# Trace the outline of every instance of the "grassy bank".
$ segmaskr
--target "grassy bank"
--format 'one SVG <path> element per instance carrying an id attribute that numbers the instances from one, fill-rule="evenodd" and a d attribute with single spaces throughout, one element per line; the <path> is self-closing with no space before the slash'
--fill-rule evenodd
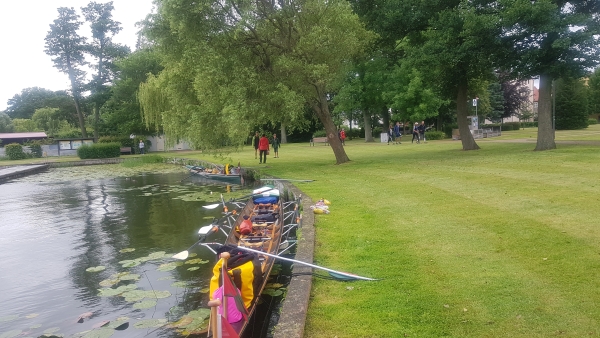
<path id="1" fill-rule="evenodd" d="M 376 282 L 341 282 L 315 279 L 306 327 L 306 337 L 588 337 L 600 337 L 600 228 L 598 224 L 600 147 L 600 124 L 583 131 L 557 131 L 558 150 L 534 152 L 536 129 L 506 132 L 499 138 L 479 140 L 481 151 L 463 152 L 459 141 L 434 141 L 418 145 L 406 140 L 401 145 L 367 144 L 360 140 L 347 142 L 346 150 L 352 162 L 336 166 L 330 146 L 286 143 L 280 149 L 280 159 L 269 158 L 267 165 L 260 165 L 249 147 L 231 155 L 230 162 L 258 168 L 266 174 L 292 179 L 313 179 L 313 183 L 297 183 L 298 187 L 314 199 L 327 198 L 332 202 L 330 215 L 317 215 L 315 256 L 318 264 L 383 280 Z M 211 156 L 187 152 L 176 156 L 220 162 Z"/>
<path id="2" fill-rule="evenodd" d="M 569 337 L 600 336 L 600 228 L 598 224 L 598 170 L 600 151 L 598 146 L 566 144 L 553 151 L 533 152 L 535 144 L 520 134 L 531 130 L 508 132 L 500 139 L 480 140 L 481 151 L 463 152 L 458 141 L 434 141 L 419 145 L 406 142 L 400 145 L 366 144 L 361 141 L 350 141 L 345 148 L 352 162 L 336 167 L 331 149 L 323 145 L 311 147 L 306 144 L 283 145 L 278 159 L 270 158 L 262 172 L 283 178 L 316 180 L 296 184 L 313 199 L 326 198 L 332 202 L 331 215 L 317 215 L 316 259 L 318 264 L 384 280 L 376 282 L 342 282 L 319 280 L 314 282 L 305 337 L 539 337 L 560 336 Z M 597 127 L 582 131 L 558 133 L 557 140 L 600 140 Z M 251 148 L 232 155 L 232 162 L 259 167 Z"/>

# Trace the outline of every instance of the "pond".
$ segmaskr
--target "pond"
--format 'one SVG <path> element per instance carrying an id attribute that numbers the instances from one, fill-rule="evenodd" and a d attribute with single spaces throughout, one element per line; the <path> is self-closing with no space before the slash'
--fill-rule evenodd
<path id="1" fill-rule="evenodd" d="M 203 182 L 189 178 L 187 172 L 173 166 L 166 169 L 159 167 L 161 172 L 131 173 L 117 165 L 60 168 L 0 185 L 0 311 L 0 337 L 109 337 L 180 337 L 191 332 L 165 324 L 206 305 L 211 268 L 215 261 L 214 254 L 203 247 L 196 247 L 187 261 L 178 263 L 170 256 L 186 249 L 197 240 L 197 230 L 221 215 L 221 209 L 207 210 L 201 207 L 219 200 L 222 193 L 226 199 L 247 195 L 251 188 Z M 210 240 L 221 241 L 226 237 L 220 234 Z"/>

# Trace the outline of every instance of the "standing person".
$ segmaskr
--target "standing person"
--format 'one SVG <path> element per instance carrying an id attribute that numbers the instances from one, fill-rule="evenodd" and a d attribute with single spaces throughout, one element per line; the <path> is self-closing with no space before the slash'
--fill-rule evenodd
<path id="1" fill-rule="evenodd" d="M 420 143 L 419 138 L 419 123 L 417 122 L 415 122 L 413 127 L 412 134 L 413 137 L 411 143 L 413 143 L 416 138 L 418 144 Z"/>
<path id="2" fill-rule="evenodd" d="M 391 123 L 387 132 L 387 144 L 389 145 L 391 141 L 393 144 L 394 140 L 393 131 L 393 126 Z"/>
<path id="3" fill-rule="evenodd" d="M 266 163 L 267 158 L 267 154 L 269 150 L 269 141 L 265 134 L 263 133 L 258 143 L 258 148 L 260 152 L 259 156 L 260 160 L 259 164 Z"/>
<path id="4" fill-rule="evenodd" d="M 273 138 L 271 143 L 273 147 L 274 151 L 274 158 L 278 158 L 278 149 L 280 145 L 280 140 L 278 139 L 276 134 L 273 134 Z"/>
<path id="5" fill-rule="evenodd" d="M 143 140 L 140 139 L 139 145 L 140 153 L 140 154 L 144 154 L 144 149 L 145 145 L 143 141 Z"/>
<path id="6" fill-rule="evenodd" d="M 425 133 L 426 129 L 425 122 L 423 121 L 421 121 L 421 124 L 419 126 L 419 132 L 421 139 L 425 144 Z"/>
<path id="7" fill-rule="evenodd" d="M 402 136 L 400 123 L 401 122 L 397 121 L 394 127 L 393 131 L 395 138 L 396 144 L 401 144 L 401 138 Z"/>
<path id="8" fill-rule="evenodd" d="M 341 127 L 340 134 L 340 139 L 342 143 L 342 145 L 345 145 L 345 141 L 346 135 L 345 130 L 342 128 Z"/>
<path id="9" fill-rule="evenodd" d="M 258 142 L 260 138 L 258 135 L 258 132 L 256 132 L 255 134 L 254 132 L 254 137 L 252 137 L 252 144 L 254 147 L 254 159 L 257 159 L 258 155 Z"/>

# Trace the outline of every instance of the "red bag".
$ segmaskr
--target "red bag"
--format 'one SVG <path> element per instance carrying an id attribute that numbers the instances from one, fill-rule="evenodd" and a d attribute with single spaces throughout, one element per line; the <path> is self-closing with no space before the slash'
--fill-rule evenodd
<path id="1" fill-rule="evenodd" d="M 252 223 L 249 219 L 245 219 L 239 226 L 240 232 L 242 235 L 247 235 L 252 233 L 253 227 Z"/>

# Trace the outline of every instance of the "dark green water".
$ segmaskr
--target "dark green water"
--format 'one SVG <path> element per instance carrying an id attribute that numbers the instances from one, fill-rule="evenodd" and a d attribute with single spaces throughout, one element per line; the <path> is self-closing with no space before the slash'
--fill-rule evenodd
<path id="1" fill-rule="evenodd" d="M 200 206 L 216 200 L 221 193 L 232 191 L 238 195 L 249 192 L 238 186 L 228 186 L 188 180 L 179 182 L 189 175 L 183 171 L 166 174 L 147 173 L 124 176 L 117 174 L 106 175 L 99 167 L 63 168 L 0 185 L 0 337 L 38 337 L 44 334 L 68 337 L 83 336 L 96 325 L 105 321 L 115 322 L 119 319 L 130 324 L 125 330 L 114 330 L 112 337 L 180 337 L 175 330 L 163 327 L 138 329 L 135 324 L 150 319 L 165 319 L 170 321 L 206 303 L 208 282 L 215 258 L 211 252 L 202 247 L 192 250 L 208 264 L 186 264 L 169 271 L 156 270 L 162 264 L 172 262 L 171 255 L 186 249 L 197 240 L 198 229 L 220 215 L 220 208 L 209 211 Z M 139 280 L 120 281 L 111 288 L 135 283 L 138 290 L 168 291 L 169 297 L 157 299 L 155 306 L 145 309 L 134 309 L 135 301 L 126 301 L 122 296 L 100 297 L 98 289 L 103 288 L 99 283 L 122 271 L 140 275 Z M 162 258 L 144 261 L 140 265 L 128 268 L 118 262 L 146 257 L 154 253 Z M 86 272 L 89 267 L 105 266 L 106 270 L 98 272 Z M 77 322 L 78 317 L 87 312 L 93 313 L 81 323 Z M 173 286 L 174 282 L 186 282 L 186 286 Z M 222 241 L 222 234 L 210 240 Z M 136 249 L 131 252 L 119 252 L 124 249 Z M 187 269 L 197 267 L 193 272 Z"/>

